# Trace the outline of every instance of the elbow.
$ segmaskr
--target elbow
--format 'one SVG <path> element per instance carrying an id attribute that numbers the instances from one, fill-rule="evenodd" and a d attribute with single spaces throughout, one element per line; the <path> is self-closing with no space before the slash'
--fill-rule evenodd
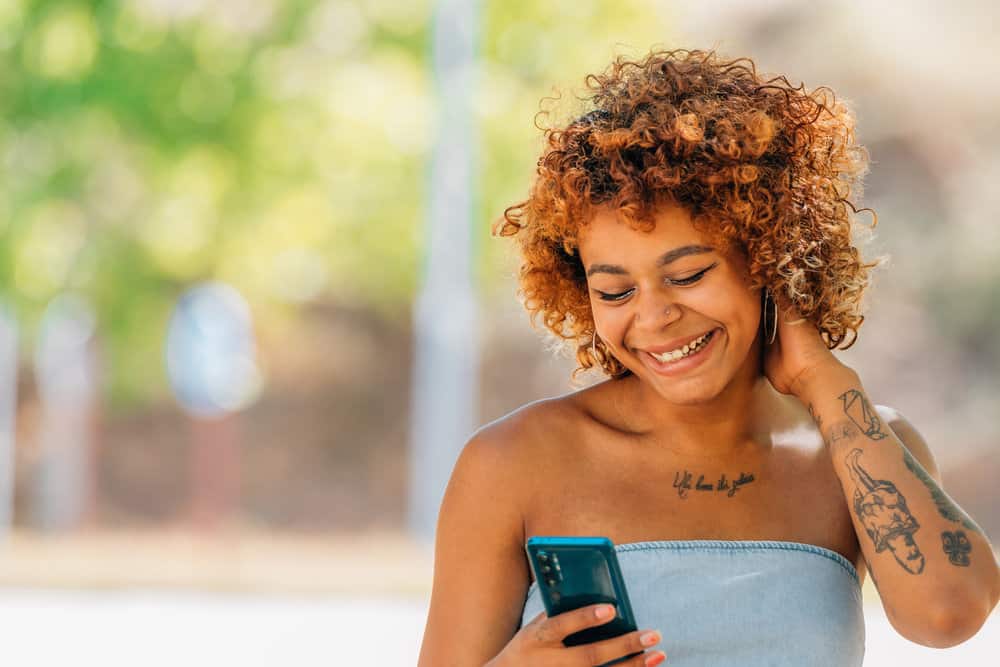
<path id="1" fill-rule="evenodd" d="M 991 602 L 989 608 L 988 613 L 992 613 L 992 611 L 1000 601 L 1000 569 L 994 559 L 994 568 L 993 572 L 994 574 L 992 591 L 991 596 Z"/>
<path id="2" fill-rule="evenodd" d="M 936 623 L 938 634 L 939 643 L 936 647 L 943 648 L 949 648 L 962 643 L 974 636 L 982 627 L 988 618 L 991 607 L 986 601 L 978 602 L 964 605 L 961 609 L 952 609 L 945 613 L 941 614 Z"/>
<path id="3" fill-rule="evenodd" d="M 972 637 L 981 629 L 988 617 L 992 606 L 985 601 L 978 602 L 953 606 L 941 606 L 917 628 L 912 628 L 911 632 L 901 633 L 915 643 L 934 648 L 949 648 L 959 645 Z"/>

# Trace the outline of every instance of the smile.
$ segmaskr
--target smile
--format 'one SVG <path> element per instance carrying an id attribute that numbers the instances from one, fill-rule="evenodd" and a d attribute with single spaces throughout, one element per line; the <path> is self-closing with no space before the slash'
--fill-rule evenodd
<path id="1" fill-rule="evenodd" d="M 710 340 L 715 330 L 709 332 L 677 349 L 661 353 L 648 353 L 659 361 L 664 362 L 675 361 L 691 355 L 695 353 Z"/>
<path id="2" fill-rule="evenodd" d="M 686 372 L 702 364 L 711 354 L 711 350 L 715 347 L 714 342 L 718 337 L 719 329 L 715 329 L 677 349 L 662 353 L 654 354 L 644 350 L 640 351 L 640 357 L 650 369 L 659 374 L 673 375 Z"/>

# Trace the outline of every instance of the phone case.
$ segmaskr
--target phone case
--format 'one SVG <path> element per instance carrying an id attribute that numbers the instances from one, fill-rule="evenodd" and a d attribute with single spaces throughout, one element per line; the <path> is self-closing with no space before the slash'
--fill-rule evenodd
<path id="1" fill-rule="evenodd" d="M 624 581 L 611 540 L 605 537 L 531 536 L 526 543 L 526 551 L 548 616 L 552 617 L 570 610 L 597 603 L 610 603 L 617 608 L 616 616 L 609 622 L 568 635 L 562 642 L 567 646 L 585 644 L 617 636 L 637 629 Z M 604 664 L 611 665 L 640 654 L 634 653 Z"/>

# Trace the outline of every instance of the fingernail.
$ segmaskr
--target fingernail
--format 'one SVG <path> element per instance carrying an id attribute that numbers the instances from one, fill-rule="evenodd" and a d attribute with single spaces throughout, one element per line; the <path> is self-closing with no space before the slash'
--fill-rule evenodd
<path id="1" fill-rule="evenodd" d="M 659 641 L 659 636 L 658 632 L 654 631 L 650 631 L 645 633 L 640 636 L 640 641 L 642 645 L 647 646 L 653 645 Z"/>
<path id="2" fill-rule="evenodd" d="M 654 667 L 664 661 L 666 656 L 663 653 L 658 652 L 648 655 L 645 659 L 645 663 L 646 667 Z"/>
<path id="3" fill-rule="evenodd" d="M 611 616 L 614 610 L 612 606 L 604 605 L 599 607 L 595 611 L 597 618 L 607 618 Z"/>

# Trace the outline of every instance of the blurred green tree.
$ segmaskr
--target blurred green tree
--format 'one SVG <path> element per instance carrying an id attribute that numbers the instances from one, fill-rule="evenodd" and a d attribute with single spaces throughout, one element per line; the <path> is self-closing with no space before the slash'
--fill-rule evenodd
<path id="1" fill-rule="evenodd" d="M 61 290 L 80 291 L 96 305 L 107 352 L 111 405 L 122 407 L 162 398 L 167 392 L 162 360 L 165 326 L 173 301 L 186 286 L 203 279 L 223 279 L 241 290 L 252 303 L 259 327 L 294 316 L 297 306 L 317 299 L 369 308 L 401 321 L 409 317 L 409 303 L 419 278 L 424 209 L 425 170 L 433 140 L 433 88 L 427 61 L 431 0 L 257 0 L 253 2 L 165 2 L 154 0 L 0 0 L 0 148 L 5 176 L 0 183 L 0 284 L 25 326 L 28 345 L 44 305 Z M 504 244 L 487 242 L 490 222 L 527 190 L 541 134 L 531 122 L 553 80 L 579 87 L 583 73 L 603 67 L 615 51 L 641 51 L 663 38 L 652 1 L 575 0 L 540 3 L 515 0 L 484 4 L 482 69 L 476 104 L 481 125 L 481 179 L 476 221 L 481 284 L 488 289 L 506 265 Z"/>

